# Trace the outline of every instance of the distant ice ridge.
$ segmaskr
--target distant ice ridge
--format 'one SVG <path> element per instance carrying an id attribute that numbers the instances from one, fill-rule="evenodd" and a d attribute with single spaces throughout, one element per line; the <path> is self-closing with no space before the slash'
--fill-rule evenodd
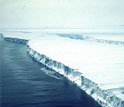
<path id="1" fill-rule="evenodd" d="M 66 37 L 72 39 L 85 40 L 94 40 L 94 38 L 90 36 L 85 36 L 77 34 L 56 34 L 61 37 Z"/>
<path id="2" fill-rule="evenodd" d="M 88 36 L 79 34 L 56 34 L 61 37 L 66 37 L 71 39 L 84 40 L 88 40 L 97 42 L 102 43 L 113 44 L 120 45 L 124 45 L 124 41 L 111 40 L 99 39 L 96 38 L 92 36 Z"/>
<path id="3" fill-rule="evenodd" d="M 59 43 L 62 45 L 67 44 L 68 44 L 69 41 L 65 39 L 64 40 L 64 44 L 61 44 L 63 41 L 60 41 L 59 38 L 54 37 L 58 40 L 56 41 L 50 39 L 52 38 L 45 38 L 38 40 L 32 41 L 28 41 L 31 43 L 28 43 L 27 47 L 27 51 L 31 56 L 34 59 L 40 63 L 45 65 L 47 67 L 54 70 L 55 71 L 59 73 L 75 84 L 82 89 L 88 94 L 92 97 L 100 104 L 103 106 L 108 107 L 124 107 L 124 100 L 117 96 L 115 96 L 119 94 L 114 94 L 107 91 L 100 86 L 99 83 L 95 82 L 92 81 L 92 77 L 90 81 L 89 78 L 89 77 L 84 74 L 87 73 L 80 70 L 74 69 L 73 70 L 73 66 L 68 65 L 70 64 L 62 63 L 64 58 L 63 56 L 61 60 L 57 59 L 59 58 L 47 57 L 51 54 L 52 55 L 54 55 L 49 49 L 51 48 L 51 50 L 57 51 L 60 53 L 64 51 L 65 50 L 65 46 L 64 48 L 58 48 L 61 50 L 55 50 L 57 45 Z M 3 39 L 13 42 L 22 43 L 20 42 L 27 44 L 27 42 L 22 42 L 25 41 L 24 39 L 14 38 L 9 37 L 9 39 L 5 39 L 6 37 Z M 74 53 L 75 58 L 71 57 L 72 60 L 70 60 L 75 62 L 74 64 L 77 65 L 80 63 L 77 63 L 75 59 L 78 58 L 78 55 Z M 85 47 L 83 47 L 84 49 L 83 51 L 76 49 L 77 52 L 84 52 L 80 54 L 82 54 L 82 56 L 87 58 L 86 54 L 83 54 L 86 50 L 85 49 Z M 94 54 L 93 49 L 92 51 L 90 47 L 89 45 L 86 49 L 89 47 L 89 48 L 91 51 L 91 52 L 88 50 L 89 54 L 92 52 L 92 54 L 97 56 L 97 53 Z M 95 72 L 91 73 L 93 72 L 90 71 L 94 69 L 91 69 L 90 70 L 89 74 L 91 74 L 91 76 L 95 76 L 96 74 Z M 41 46 L 42 52 L 39 51 L 36 47 L 40 46 L 39 45 Z M 84 61 L 90 60 L 89 59 L 83 60 L 84 62 L 81 66 L 85 66 L 84 63 L 88 63 Z M 100 46 L 101 47 L 97 49 L 100 51 L 102 51 L 104 48 Z M 70 50 L 66 50 L 66 51 L 70 52 L 71 48 L 67 45 L 66 45 Z M 48 56 L 48 52 L 44 51 L 44 50 L 48 48 L 49 54 Z M 105 80 L 106 82 L 106 77 L 102 76 L 103 80 Z M 74 44 L 75 45 L 71 44 L 73 46 L 75 46 L 79 41 Z M 50 47 L 47 46 L 48 43 L 50 43 Z M 103 61 L 101 60 L 102 61 L 102 66 L 104 65 Z M 114 63 L 117 62 L 113 60 L 112 62 Z M 72 51 L 73 50 L 77 47 L 73 47 L 73 48 Z M 36 42 L 41 44 L 39 44 L 35 44 Z M 94 60 L 93 59 L 91 56 L 90 59 Z M 98 67 L 100 65 L 98 65 L 94 67 Z M 101 74 L 101 76 L 103 72 L 100 72 Z M 111 76 L 109 73 L 108 75 L 111 77 Z M 46 40 L 48 40 L 47 44 L 46 41 Z M 82 45 L 82 42 L 79 44 Z M 107 52 L 105 49 L 104 52 Z M 95 57 L 96 61 L 97 60 L 96 58 L 98 57 Z M 108 63 L 108 64 L 110 63 L 106 62 L 104 63 Z M 106 68 L 109 66 L 105 66 Z M 89 44 L 84 44 L 86 45 L 90 44 L 88 43 Z M 53 47 L 51 46 L 52 43 Z M 119 48 L 121 49 L 120 45 Z M 66 55 L 65 51 L 63 54 L 65 53 Z M 90 66 L 91 68 L 92 68 L 92 66 Z M 97 77 L 94 78 L 97 79 Z M 57 54 L 55 55 L 56 56 L 57 56 Z M 91 62 L 94 63 L 96 62 Z M 40 43 L 44 43 L 42 44 Z M 119 63 L 121 63 L 120 61 Z M 92 75 L 93 73 L 94 75 Z M 100 49 L 102 50 L 99 50 Z M 114 71 L 113 72 L 114 74 Z M 104 84 L 104 81 L 103 82 Z M 120 94 L 120 91 L 119 92 Z"/>

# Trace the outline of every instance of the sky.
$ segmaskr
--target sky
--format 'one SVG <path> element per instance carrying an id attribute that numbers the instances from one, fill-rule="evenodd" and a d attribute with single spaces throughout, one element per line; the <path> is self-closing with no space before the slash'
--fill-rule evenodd
<path id="1" fill-rule="evenodd" d="M 111 25 L 109 26 L 118 25 L 123 25 L 124 23 L 124 0 L 0 0 L 0 28 L 9 27 L 32 27 L 51 26 L 106 26 Z"/>

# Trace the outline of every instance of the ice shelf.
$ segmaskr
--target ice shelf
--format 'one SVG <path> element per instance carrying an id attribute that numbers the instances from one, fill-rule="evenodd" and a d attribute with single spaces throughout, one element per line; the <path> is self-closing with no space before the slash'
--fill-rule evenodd
<path id="1" fill-rule="evenodd" d="M 87 40 L 73 39 L 62 37 L 55 35 L 50 35 L 45 36 L 40 35 L 37 39 L 33 37 L 32 40 L 30 37 L 16 38 L 14 36 L 8 37 L 5 35 L 3 38 L 8 41 L 26 44 L 27 46 L 27 51 L 30 56 L 34 59 L 40 63 L 45 65 L 47 67 L 59 73 L 83 90 L 89 95 L 95 99 L 100 105 L 110 107 L 124 107 L 124 47 L 123 45 L 115 44 L 101 44 L 96 42 L 92 42 Z"/>

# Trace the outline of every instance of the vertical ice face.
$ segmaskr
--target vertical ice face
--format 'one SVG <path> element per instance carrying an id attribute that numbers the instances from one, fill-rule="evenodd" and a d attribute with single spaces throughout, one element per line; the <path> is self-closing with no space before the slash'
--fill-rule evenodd
<path id="1" fill-rule="evenodd" d="M 31 54 L 31 57 L 40 63 L 43 64 L 47 67 L 51 69 L 51 70 L 54 70 L 54 72 L 52 71 L 51 72 L 47 70 L 46 69 L 46 73 L 54 77 L 55 75 L 59 75 L 55 73 L 57 72 L 63 75 L 63 76 L 71 81 L 83 90 L 92 97 L 100 104 L 103 106 L 114 107 L 124 107 L 124 100 L 112 94 L 107 91 L 100 88 L 99 85 L 85 77 L 84 74 L 62 63 L 49 58 L 49 57 L 46 56 L 41 53 L 39 53 L 35 50 L 30 47 L 30 45 L 27 45 L 27 51 L 30 56 Z M 7 38 L 3 38 L 8 41 L 20 43 L 25 44 L 27 43 L 27 40 L 15 38 L 9 38 L 5 37 Z"/>
<path id="2" fill-rule="evenodd" d="M 28 40 L 15 38 L 7 37 L 5 37 L 4 40 L 14 42 L 16 43 L 27 44 Z"/>

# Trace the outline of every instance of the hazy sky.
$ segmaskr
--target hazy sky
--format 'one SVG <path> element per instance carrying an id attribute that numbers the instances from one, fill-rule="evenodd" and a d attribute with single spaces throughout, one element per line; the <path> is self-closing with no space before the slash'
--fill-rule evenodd
<path id="1" fill-rule="evenodd" d="M 0 27 L 23 27 L 42 26 L 83 26 L 88 25 L 86 26 L 105 25 L 117 25 L 124 24 L 124 0 L 0 0 Z"/>

